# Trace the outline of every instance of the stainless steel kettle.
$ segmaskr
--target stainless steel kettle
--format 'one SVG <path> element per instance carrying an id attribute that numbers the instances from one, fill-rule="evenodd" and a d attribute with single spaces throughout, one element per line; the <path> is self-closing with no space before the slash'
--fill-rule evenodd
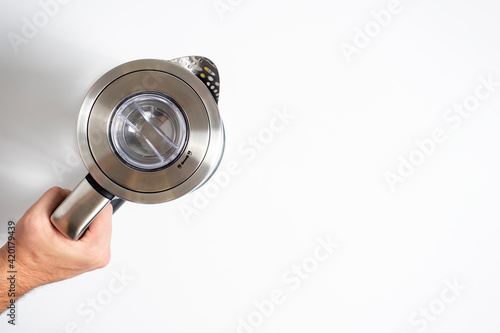
<path id="1" fill-rule="evenodd" d="M 138 60 L 123 64 L 111 70 L 103 76 L 91 87 L 82 104 L 77 125 L 78 146 L 84 163 L 89 173 L 51 215 L 51 222 L 62 234 L 73 240 L 79 239 L 101 210 L 111 202 L 116 208 L 125 200 L 140 203 L 160 203 L 178 198 L 196 189 L 208 180 L 215 171 L 223 155 L 225 138 L 223 124 L 219 114 L 218 101 L 220 87 L 218 69 L 209 59 L 197 55 L 169 60 Z"/>

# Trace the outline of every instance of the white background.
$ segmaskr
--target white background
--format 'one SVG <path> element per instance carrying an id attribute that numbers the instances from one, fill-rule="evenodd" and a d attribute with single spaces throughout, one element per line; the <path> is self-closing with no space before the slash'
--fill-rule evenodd
<path id="1" fill-rule="evenodd" d="M 371 12 L 387 9 L 390 1 L 295 1 L 233 0 L 163 1 L 73 0 L 63 6 L 42 27 L 15 50 L 8 38 L 10 32 L 22 36 L 23 25 L 43 10 L 38 1 L 0 1 L 0 235 L 4 242 L 7 220 L 16 219 L 49 187 L 56 185 L 72 189 L 87 172 L 77 159 L 76 121 L 81 101 L 92 84 L 106 71 L 126 61 L 144 58 L 168 59 L 188 55 L 202 55 L 214 60 L 221 74 L 220 111 L 226 127 L 227 145 L 221 171 L 231 162 L 239 164 L 238 173 L 212 193 L 204 208 L 194 208 L 196 193 L 173 202 L 151 206 L 128 203 L 113 217 L 112 261 L 107 268 L 35 290 L 18 303 L 16 328 L 9 326 L 5 314 L 0 317 L 0 332 L 245 332 L 347 332 L 351 333 L 496 332 L 500 330 L 499 200 L 500 85 L 458 127 L 443 118 L 454 104 L 472 100 L 481 77 L 500 81 L 499 7 L 497 1 L 401 0 L 399 10 L 379 32 Z M 387 172 L 397 173 L 401 159 L 419 155 L 415 140 L 428 140 L 437 127 L 447 136 L 393 192 L 385 178 Z M 264 316 L 253 303 L 268 300 L 273 289 L 283 292 L 284 301 Z M 267 129 L 277 110 L 294 116 L 270 141 Z M 320 263 L 313 256 L 319 240 L 329 238 L 340 245 Z M 357 40 L 357 52 L 347 59 L 340 46 L 354 45 L 358 29 L 372 28 L 367 47 Z M 286 279 L 292 266 L 304 263 L 310 272 L 297 289 Z M 260 136 L 267 139 L 255 156 L 240 150 L 250 147 L 249 138 Z M 134 279 L 119 285 L 114 275 L 124 272 Z M 180 211 L 188 206 L 198 211 L 188 219 Z M 213 6 L 219 2 L 231 8 L 221 14 Z M 92 310 L 87 301 L 96 298 L 100 311 Z M 457 283 L 466 290 L 451 290 L 448 284 Z M 237 328 L 251 317 L 252 326 Z M 429 320 L 419 314 L 429 308 Z M 113 294 L 109 285 L 122 286 Z"/>

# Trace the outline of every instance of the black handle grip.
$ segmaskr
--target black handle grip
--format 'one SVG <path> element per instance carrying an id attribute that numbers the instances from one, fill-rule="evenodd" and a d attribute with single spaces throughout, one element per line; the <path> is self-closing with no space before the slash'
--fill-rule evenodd
<path id="1" fill-rule="evenodd" d="M 113 208 L 113 213 L 115 213 L 125 202 L 125 200 L 118 198 L 114 198 L 116 199 L 111 200 L 111 204 Z"/>

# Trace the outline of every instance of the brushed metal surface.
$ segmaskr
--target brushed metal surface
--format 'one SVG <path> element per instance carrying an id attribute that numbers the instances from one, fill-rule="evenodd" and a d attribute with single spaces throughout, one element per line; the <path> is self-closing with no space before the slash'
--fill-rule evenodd
<path id="1" fill-rule="evenodd" d="M 189 69 L 180 64 L 164 60 L 149 60 L 133 61 L 116 67 L 101 77 L 89 91 L 82 104 L 77 127 L 78 144 L 84 163 L 92 176 L 101 186 L 112 194 L 126 200 L 141 203 L 158 203 L 173 200 L 196 189 L 211 176 L 221 160 L 224 144 L 224 137 L 222 121 L 219 114 L 216 97 L 212 94 L 212 89 Z M 111 148 L 107 142 L 109 117 L 116 104 L 107 112 L 101 110 L 96 112 L 96 116 L 91 115 L 94 111 L 110 107 L 113 102 L 102 106 L 99 97 L 108 89 L 112 89 L 115 82 L 134 73 L 135 80 L 128 83 L 128 91 L 115 91 L 115 96 L 102 99 L 103 103 L 108 99 L 119 102 L 132 91 L 163 91 L 171 97 L 172 78 L 182 85 L 187 85 L 191 90 L 182 88 L 176 100 L 184 108 L 190 104 L 197 105 L 194 109 L 184 109 L 189 120 L 190 132 L 187 146 L 197 148 L 192 150 L 187 147 L 182 158 L 187 158 L 189 150 L 197 156 L 189 156 L 191 165 L 187 165 L 185 173 L 172 173 L 172 177 L 177 181 L 160 180 L 154 172 L 148 178 L 146 173 L 128 168 L 132 171 L 119 167 L 124 163 L 115 164 L 116 156 L 105 153 L 96 153 L 98 143 L 103 145 L 103 151 Z M 194 126 L 194 114 L 203 108 L 205 115 L 196 121 L 206 120 L 207 128 Z M 175 177 L 182 174 L 188 176 L 178 184 L 182 177 Z M 208 136 L 208 142 L 201 139 L 204 135 Z M 113 169 L 121 169 L 115 176 Z M 171 174 L 164 173 L 167 180 Z"/>
<path id="2" fill-rule="evenodd" d="M 64 235 L 73 240 L 77 240 L 82 236 L 84 232 L 101 211 L 110 201 L 110 200 L 99 193 L 90 185 L 85 177 L 60 205 L 56 209 L 51 216 L 51 223 Z"/>
<path id="3" fill-rule="evenodd" d="M 160 192 L 170 189 L 179 185 L 187 179 L 197 170 L 204 158 L 209 144 L 210 131 L 208 117 L 203 104 L 198 95 L 187 85 L 182 81 L 166 73 L 159 74 L 164 84 L 155 89 L 155 92 L 159 92 L 169 96 L 185 111 L 189 134 L 184 151 L 178 160 L 183 160 L 189 151 L 189 157 L 180 169 L 177 162 L 163 169 L 156 171 L 142 171 L 131 168 L 120 160 L 114 152 L 108 140 L 110 124 L 113 110 L 123 100 L 118 98 L 123 93 L 128 95 L 143 92 L 137 89 L 136 83 L 141 81 L 146 77 L 150 75 L 150 71 L 140 71 L 122 76 L 104 89 L 97 99 L 88 120 L 88 128 L 93 130 L 94 135 L 89 135 L 88 140 L 92 156 L 101 171 L 113 182 L 125 189 L 132 189 L 137 192 Z M 114 194 L 123 197 L 110 191 Z"/>

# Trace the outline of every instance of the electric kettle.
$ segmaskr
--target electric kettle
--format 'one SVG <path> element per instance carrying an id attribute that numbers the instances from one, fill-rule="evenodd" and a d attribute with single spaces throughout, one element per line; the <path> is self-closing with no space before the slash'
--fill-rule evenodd
<path id="1" fill-rule="evenodd" d="M 69 239 L 78 240 L 102 209 L 111 202 L 116 210 L 125 200 L 140 203 L 162 203 L 178 198 L 198 188 L 210 178 L 217 168 L 223 155 L 225 138 L 223 124 L 217 107 L 220 88 L 218 69 L 207 57 L 191 56 L 169 60 L 138 60 L 123 64 L 107 72 L 91 87 L 82 104 L 77 125 L 78 146 L 84 163 L 89 173 L 57 208 L 52 214 L 51 221 L 56 228 Z"/>

